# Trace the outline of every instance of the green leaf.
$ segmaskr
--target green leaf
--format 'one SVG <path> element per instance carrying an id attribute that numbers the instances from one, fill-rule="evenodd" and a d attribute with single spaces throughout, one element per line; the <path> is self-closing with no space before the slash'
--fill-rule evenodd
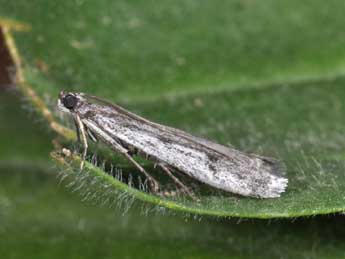
<path id="1" fill-rule="evenodd" d="M 62 185 L 57 185 L 52 172 L 42 171 L 34 167 L 18 168 L 0 168 L 0 231 L 1 235 L 0 250 L 3 258 L 94 258 L 98 257 L 119 258 L 252 258 L 341 258 L 345 256 L 343 246 L 344 228 L 342 216 L 328 218 L 315 217 L 307 219 L 299 219 L 292 222 L 275 220 L 270 222 L 255 220 L 238 222 L 234 220 L 215 220 L 204 217 L 198 219 L 157 215 L 146 216 L 140 213 L 140 206 L 134 207 L 128 212 L 123 215 L 121 210 L 106 208 L 96 208 L 89 203 L 83 203 Z"/>
<path id="2" fill-rule="evenodd" d="M 107 97 L 113 100 L 159 96 L 165 93 L 173 94 L 203 89 L 212 90 L 264 84 L 274 81 L 288 81 L 337 75 L 344 73 L 344 43 L 345 37 L 342 33 L 344 19 L 342 11 L 345 3 L 337 0 L 330 0 L 326 7 L 323 1 L 317 0 L 311 2 L 266 0 L 245 2 L 241 0 L 229 1 L 222 0 L 208 1 L 189 0 L 165 1 L 158 2 L 141 0 L 135 2 L 123 1 L 61 1 L 57 3 L 40 0 L 27 1 L 23 0 L 11 1 L 1 0 L 0 16 L 12 18 L 30 24 L 32 28 L 31 32 L 16 34 L 18 46 L 27 64 L 26 68 L 32 72 L 37 66 L 45 71 L 45 77 L 51 83 L 49 87 L 34 80 L 30 81 L 41 96 L 48 94 L 55 97 L 61 88 L 80 90 Z M 43 67 L 47 64 L 47 72 Z"/>
<path id="3" fill-rule="evenodd" d="M 338 80 L 333 82 L 317 84 L 274 87 L 265 90 L 228 92 L 208 96 L 207 100 L 201 96 L 189 96 L 172 100 L 167 99 L 153 103 L 136 103 L 133 107 L 138 107 L 138 112 L 148 116 L 156 121 L 187 129 L 197 134 L 204 134 L 223 143 L 231 143 L 243 150 L 260 152 L 260 154 L 278 157 L 287 164 L 289 183 L 288 191 L 277 199 L 266 199 L 262 200 L 249 198 L 239 197 L 216 191 L 199 193 L 201 201 L 197 203 L 180 198 L 165 200 L 120 186 L 118 181 L 109 175 L 102 176 L 102 171 L 90 164 L 86 165 L 91 172 L 76 172 L 76 185 L 85 184 L 85 178 L 91 178 L 90 182 L 97 184 L 96 190 L 101 200 L 107 200 L 111 196 L 120 195 L 110 189 L 121 190 L 142 200 L 177 210 L 193 213 L 223 216 L 253 217 L 260 218 L 283 217 L 293 217 L 345 211 L 345 177 L 343 173 L 345 165 L 343 148 L 345 144 L 343 133 L 345 129 L 343 116 L 345 109 L 343 102 L 345 95 L 343 86 L 345 80 Z M 196 97 L 199 101 L 197 105 L 192 104 Z M 101 195 L 102 192 L 110 195 Z M 184 119 L 179 119 L 182 114 Z"/>
<path id="4" fill-rule="evenodd" d="M 70 140 L 73 136 L 57 122 L 58 115 L 55 109 L 56 95 L 62 89 L 84 91 L 115 101 L 150 119 L 186 130 L 244 150 L 280 158 L 285 161 L 288 167 L 289 189 L 280 199 L 258 200 L 240 197 L 200 187 L 201 202 L 197 203 L 178 198 L 170 200 L 188 212 L 226 216 L 256 217 L 265 218 L 323 214 L 344 211 L 343 140 L 343 101 L 344 36 L 341 32 L 344 21 L 342 10 L 344 3 L 334 0 L 325 6 L 323 1 L 304 2 L 296 1 L 283 2 L 273 1 L 222 1 L 202 2 L 194 0 L 186 1 L 139 1 L 132 3 L 125 1 L 105 1 L 101 2 L 81 1 L 61 1 L 57 3 L 37 0 L 28 2 L 23 0 L 12 2 L 0 0 L 1 5 L 0 16 L 13 18 L 31 25 L 31 32 L 15 34 L 15 41 L 24 63 L 23 77 L 19 77 L 18 85 L 48 121 L 51 128 Z M 89 165 L 95 177 L 101 172 L 106 177 L 103 185 L 111 186 L 116 180 Z M 165 199 L 141 193 L 133 196 L 148 196 L 151 202 L 164 204 Z M 15 46 L 10 44 L 11 34 L 4 30 L 10 52 L 15 57 Z M 123 192 L 132 192 L 132 188 L 124 186 Z M 8 29 L 11 25 L 3 22 L 3 27 Z M 102 158 L 112 159 L 109 154 Z M 114 192 L 120 186 L 113 186 Z"/>
<path id="5" fill-rule="evenodd" d="M 48 170 L 37 166 L 38 161 L 44 157 L 49 149 L 49 138 L 40 128 L 38 123 L 33 123 L 34 113 L 27 117 L 28 110 L 20 110 L 20 103 L 15 97 L 1 94 L 0 120 L 6 123 L 6 131 L 2 122 L 0 129 L 1 142 L 11 135 L 12 143 L 0 146 L 6 152 L 2 159 L 11 160 L 16 153 L 14 163 L 6 164 L 0 163 L 0 230 L 1 236 L 0 251 L 3 258 L 86 258 L 105 257 L 150 258 L 154 257 L 165 258 L 252 258 L 259 255 L 263 258 L 285 257 L 284 258 L 314 257 L 343 258 L 343 217 L 298 219 L 293 222 L 285 221 L 256 221 L 216 220 L 206 217 L 190 217 L 186 215 L 162 216 L 162 209 L 159 214 L 148 214 L 146 204 L 132 204 L 129 210 L 97 207 L 88 202 L 83 202 L 66 187 L 66 181 L 57 184 L 55 170 Z M 11 149 L 14 144 L 17 148 Z M 32 159 L 33 163 L 27 163 Z"/>
<path id="6" fill-rule="evenodd" d="M 2 91 L 0 95 L 0 144 L 0 165 L 6 164 L 27 165 L 28 163 L 32 164 L 47 164 L 47 158 L 49 153 L 52 148 L 51 140 L 53 135 L 48 131 L 44 121 L 41 118 L 32 108 L 30 103 L 24 100 L 20 100 L 21 96 L 13 92 L 8 92 Z"/>

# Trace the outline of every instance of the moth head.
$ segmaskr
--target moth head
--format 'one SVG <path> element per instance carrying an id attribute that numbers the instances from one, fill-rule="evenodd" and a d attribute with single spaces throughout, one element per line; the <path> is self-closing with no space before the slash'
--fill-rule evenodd
<path id="1" fill-rule="evenodd" d="M 66 112 L 70 112 L 73 111 L 78 104 L 81 99 L 81 95 L 78 93 L 68 92 L 62 91 L 59 93 L 58 104 L 58 108 L 62 111 Z"/>

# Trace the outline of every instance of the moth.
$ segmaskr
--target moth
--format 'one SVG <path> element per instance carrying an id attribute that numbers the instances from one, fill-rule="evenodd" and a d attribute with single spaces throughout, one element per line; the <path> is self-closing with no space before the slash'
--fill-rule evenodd
<path id="1" fill-rule="evenodd" d="M 133 157 L 134 153 L 154 162 L 158 166 L 186 192 L 193 197 L 193 192 L 178 179 L 172 172 L 177 171 L 181 172 L 205 184 L 226 191 L 245 196 L 259 198 L 271 198 L 280 197 L 287 187 L 288 179 L 284 177 L 285 173 L 284 163 L 276 159 L 243 152 L 230 147 L 224 146 L 203 138 L 194 136 L 181 130 L 149 121 L 117 105 L 94 96 L 81 93 L 60 91 L 58 101 L 58 109 L 71 114 L 75 122 L 78 136 L 84 146 L 83 157 L 85 161 L 88 145 L 87 134 L 92 141 L 98 140 L 104 143 L 114 151 L 121 154 L 133 164 L 147 179 L 153 191 L 158 192 L 159 184 Z"/>

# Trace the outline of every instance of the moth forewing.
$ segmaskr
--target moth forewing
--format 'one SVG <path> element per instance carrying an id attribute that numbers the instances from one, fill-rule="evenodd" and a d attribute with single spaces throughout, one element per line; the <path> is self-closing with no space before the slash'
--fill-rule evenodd
<path id="1" fill-rule="evenodd" d="M 285 191 L 288 181 L 283 175 L 284 169 L 281 162 L 276 160 L 242 152 L 187 133 L 177 129 L 152 122 L 130 112 L 116 105 L 111 104 L 96 97 L 75 93 L 61 94 L 60 100 L 62 104 L 66 103 L 70 105 L 64 98 L 69 95 L 73 95 L 77 102 L 69 111 L 80 118 L 85 128 L 102 141 L 117 151 L 126 152 L 129 148 L 133 148 L 156 162 L 184 173 L 200 181 L 216 188 L 246 196 L 262 198 L 270 198 L 279 197 L 281 193 Z"/>

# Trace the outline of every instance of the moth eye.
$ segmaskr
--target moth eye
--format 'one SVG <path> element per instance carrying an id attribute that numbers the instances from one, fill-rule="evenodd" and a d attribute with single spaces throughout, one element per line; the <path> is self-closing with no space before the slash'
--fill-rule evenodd
<path id="1" fill-rule="evenodd" d="M 73 109 L 77 103 L 77 98 L 75 96 L 71 95 L 66 95 L 63 99 L 62 101 L 64 106 L 68 109 Z"/>

